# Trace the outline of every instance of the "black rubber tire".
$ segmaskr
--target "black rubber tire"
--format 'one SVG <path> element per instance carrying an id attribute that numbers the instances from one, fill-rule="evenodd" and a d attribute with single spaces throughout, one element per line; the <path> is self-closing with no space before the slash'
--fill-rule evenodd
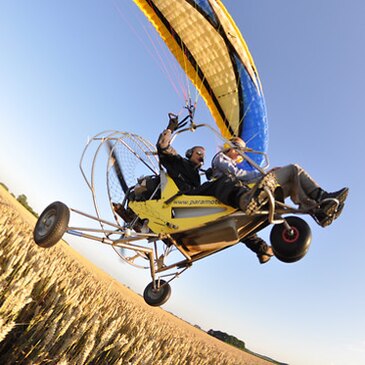
<path id="1" fill-rule="evenodd" d="M 54 246 L 58 242 L 59 242 L 66 231 L 67 230 L 70 216 L 70 212 L 68 207 L 63 203 L 58 201 L 51 204 L 43 211 L 38 220 L 34 229 L 33 236 L 34 240 L 39 247 L 48 248 Z"/>
<path id="2" fill-rule="evenodd" d="M 159 280 L 159 288 L 157 289 L 153 289 L 153 282 L 152 282 L 145 288 L 143 296 L 146 303 L 151 306 L 160 306 L 167 302 L 167 301 L 170 297 L 171 293 L 171 288 L 169 284 L 163 280 Z M 158 285 L 158 281 L 156 280 L 155 282 L 157 286 Z"/>
<path id="3" fill-rule="evenodd" d="M 293 216 L 285 218 L 287 222 L 294 231 L 294 235 L 292 237 L 288 235 L 288 230 L 286 229 L 284 224 L 275 225 L 270 234 L 270 239 L 273 251 L 276 257 L 281 261 L 288 263 L 295 262 L 301 259 L 306 255 L 312 240 L 311 230 L 308 224 L 302 219 L 296 216 Z"/>
<path id="4" fill-rule="evenodd" d="M 275 257 L 280 261 L 287 263 L 293 263 L 298 261 L 303 258 L 306 254 L 308 250 L 307 250 L 300 255 L 296 257 L 292 257 L 280 256 L 280 254 L 275 253 Z"/>

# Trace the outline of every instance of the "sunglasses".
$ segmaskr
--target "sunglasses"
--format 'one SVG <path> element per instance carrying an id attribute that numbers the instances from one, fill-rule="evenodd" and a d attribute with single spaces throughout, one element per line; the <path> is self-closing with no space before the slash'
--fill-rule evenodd
<path id="1" fill-rule="evenodd" d="M 202 156 L 204 156 L 204 152 L 202 151 L 194 151 L 197 155 Z"/>

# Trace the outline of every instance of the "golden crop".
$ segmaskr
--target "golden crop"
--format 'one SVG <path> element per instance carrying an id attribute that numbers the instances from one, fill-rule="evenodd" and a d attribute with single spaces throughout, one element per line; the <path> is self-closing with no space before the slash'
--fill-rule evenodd
<path id="1" fill-rule="evenodd" d="M 34 226 L 8 194 L 0 190 L 0 364 L 48 364 L 71 365 L 93 364 L 97 365 L 126 364 L 158 364 L 162 365 L 195 364 L 265 364 L 269 362 L 224 344 L 158 308 L 148 307 L 142 299 L 107 276 L 98 273 L 96 268 L 83 264 L 66 244 L 61 243 L 50 249 L 41 249 L 32 241 L 32 231 Z"/>

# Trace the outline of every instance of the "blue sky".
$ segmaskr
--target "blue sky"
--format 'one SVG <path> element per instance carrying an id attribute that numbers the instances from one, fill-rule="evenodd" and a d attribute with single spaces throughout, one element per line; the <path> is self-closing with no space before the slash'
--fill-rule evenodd
<path id="1" fill-rule="evenodd" d="M 255 256 L 243 246 L 239 245 L 198 263 L 172 284 L 172 297 L 164 308 L 205 329 L 220 329 L 241 338 L 250 349 L 291 364 L 334 365 L 365 363 L 364 264 L 365 251 L 362 226 L 364 219 L 363 182 L 365 178 L 361 150 L 363 143 L 364 72 L 365 4 L 359 0 L 348 2 L 333 0 L 295 2 L 287 0 L 271 1 L 225 0 L 225 4 L 247 41 L 260 75 L 267 103 L 270 133 L 269 154 L 272 167 L 294 162 L 304 166 L 322 186 L 331 191 L 349 185 L 350 193 L 343 215 L 331 226 L 323 230 L 307 217 L 313 233 L 312 246 L 304 259 L 294 264 L 285 264 L 273 259 L 268 264 L 259 265 Z M 87 138 L 103 130 L 123 130 L 137 133 L 154 142 L 159 132 L 166 125 L 168 112 L 181 110 L 184 100 L 174 89 L 164 73 L 147 35 L 154 32 L 132 1 L 66 1 L 58 2 L 1 0 L 0 6 L 0 179 L 16 194 L 25 193 L 34 209 L 40 213 L 51 201 L 60 200 L 72 207 L 91 213 L 93 208 L 91 197 L 79 171 L 79 160 Z M 92 242 L 78 241 L 73 246 L 122 281 L 140 293 L 150 280 L 148 273 L 120 264 L 111 251 Z M 200 98 L 196 117 L 199 122 L 213 122 Z M 190 136 L 177 142 L 177 148 L 183 152 L 192 142 Z M 167 52 L 159 45 L 159 52 L 168 60 Z M 268 239 L 269 229 L 261 235 Z"/>

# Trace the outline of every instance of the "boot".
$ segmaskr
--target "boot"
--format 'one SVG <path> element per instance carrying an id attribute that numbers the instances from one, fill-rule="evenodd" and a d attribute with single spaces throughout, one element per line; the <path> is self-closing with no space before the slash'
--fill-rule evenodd
<path id="1" fill-rule="evenodd" d="M 337 217 L 339 216 L 338 212 L 341 205 L 343 205 L 347 197 L 349 189 L 346 187 L 335 192 L 329 193 L 325 191 L 320 188 L 316 189 L 311 195 L 311 199 L 312 198 L 320 204 L 318 210 L 319 216 L 323 217 L 323 215 L 332 216 L 337 213 Z M 341 213 L 343 206 L 340 211 Z"/>
<path id="2" fill-rule="evenodd" d="M 258 258 L 260 263 L 263 264 L 269 261 L 272 256 L 274 255 L 271 246 L 270 246 L 260 237 L 256 234 L 251 234 L 251 235 L 242 239 L 241 242 L 245 244 L 251 251 L 255 252 Z"/>
<path id="3" fill-rule="evenodd" d="M 268 262 L 274 254 L 272 249 L 269 245 L 265 253 L 263 254 L 258 254 L 257 256 L 259 260 L 260 264 L 263 264 Z"/>
<path id="4" fill-rule="evenodd" d="M 344 203 L 340 204 L 339 204 L 336 210 L 333 214 L 329 215 L 320 209 L 318 209 L 311 215 L 314 219 L 320 226 L 325 227 L 329 226 L 336 219 L 340 216 L 344 207 Z"/>

